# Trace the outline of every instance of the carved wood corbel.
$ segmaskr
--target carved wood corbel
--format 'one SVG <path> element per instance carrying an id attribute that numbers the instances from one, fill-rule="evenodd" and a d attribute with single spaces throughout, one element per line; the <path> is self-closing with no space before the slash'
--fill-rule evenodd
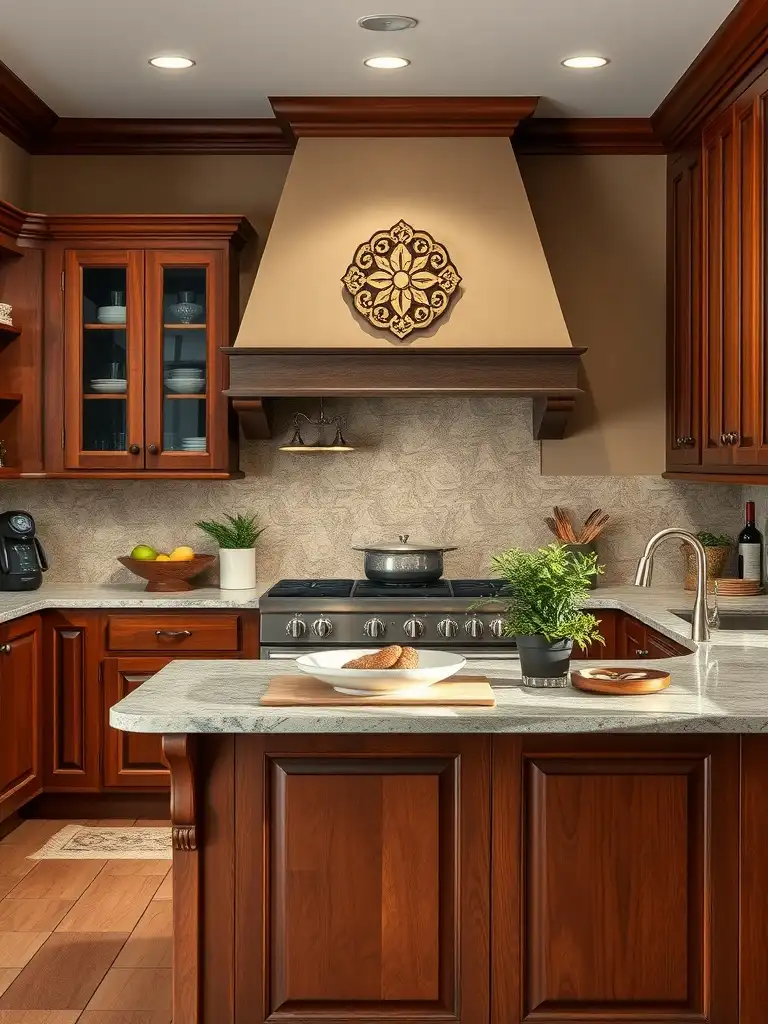
<path id="1" fill-rule="evenodd" d="M 162 743 L 163 754 L 169 765 L 171 776 L 171 803 L 172 843 L 174 850 L 187 851 L 196 850 L 198 841 L 196 816 L 197 810 L 195 769 L 196 765 L 196 739 L 194 735 L 175 734 L 163 736 Z"/>

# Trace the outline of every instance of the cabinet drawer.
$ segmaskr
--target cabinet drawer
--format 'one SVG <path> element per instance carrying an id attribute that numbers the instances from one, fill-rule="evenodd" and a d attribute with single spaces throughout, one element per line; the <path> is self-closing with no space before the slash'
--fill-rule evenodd
<path id="1" fill-rule="evenodd" d="M 144 614 L 107 616 L 107 648 L 114 651 L 187 652 L 234 652 L 240 649 L 239 615 L 212 615 L 189 613 L 150 615 Z"/>

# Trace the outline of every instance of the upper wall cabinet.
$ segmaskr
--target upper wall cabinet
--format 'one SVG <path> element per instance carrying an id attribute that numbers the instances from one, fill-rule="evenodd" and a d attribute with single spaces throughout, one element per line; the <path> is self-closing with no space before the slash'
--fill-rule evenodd
<path id="1" fill-rule="evenodd" d="M 768 96 L 768 74 L 764 76 L 706 127 L 698 149 L 670 158 L 668 182 L 668 474 L 734 482 L 768 479 L 768 378 L 766 374 L 766 289 L 763 281 L 767 243 L 765 189 L 768 148 L 765 113 Z"/>
<path id="2" fill-rule="evenodd" d="M 231 345 L 237 324 L 237 250 L 253 233 L 242 218 L 213 216 L 87 217 L 50 218 L 53 241 L 46 253 L 46 474 L 77 476 L 223 478 L 237 473 L 237 429 L 223 391 L 227 386 L 227 363 L 221 347 Z"/>

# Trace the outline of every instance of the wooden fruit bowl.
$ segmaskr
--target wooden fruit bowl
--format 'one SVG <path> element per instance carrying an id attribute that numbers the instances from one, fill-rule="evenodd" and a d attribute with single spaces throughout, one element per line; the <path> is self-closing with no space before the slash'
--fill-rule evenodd
<path id="1" fill-rule="evenodd" d="M 210 567 L 216 560 L 214 555 L 197 555 L 192 559 L 185 561 L 146 561 L 125 556 L 117 558 L 119 562 L 139 577 L 148 581 L 146 590 L 150 592 L 182 592 L 194 589 L 189 581 Z"/>

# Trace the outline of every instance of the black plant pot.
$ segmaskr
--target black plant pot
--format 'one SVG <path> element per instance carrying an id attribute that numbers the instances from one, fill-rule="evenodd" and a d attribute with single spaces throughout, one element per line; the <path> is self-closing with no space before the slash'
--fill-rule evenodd
<path id="1" fill-rule="evenodd" d="M 543 635 L 517 635 L 516 641 L 520 657 L 523 685 L 535 687 L 564 687 L 568 685 L 568 672 L 573 646 L 573 640 L 563 640 L 549 643 Z"/>

